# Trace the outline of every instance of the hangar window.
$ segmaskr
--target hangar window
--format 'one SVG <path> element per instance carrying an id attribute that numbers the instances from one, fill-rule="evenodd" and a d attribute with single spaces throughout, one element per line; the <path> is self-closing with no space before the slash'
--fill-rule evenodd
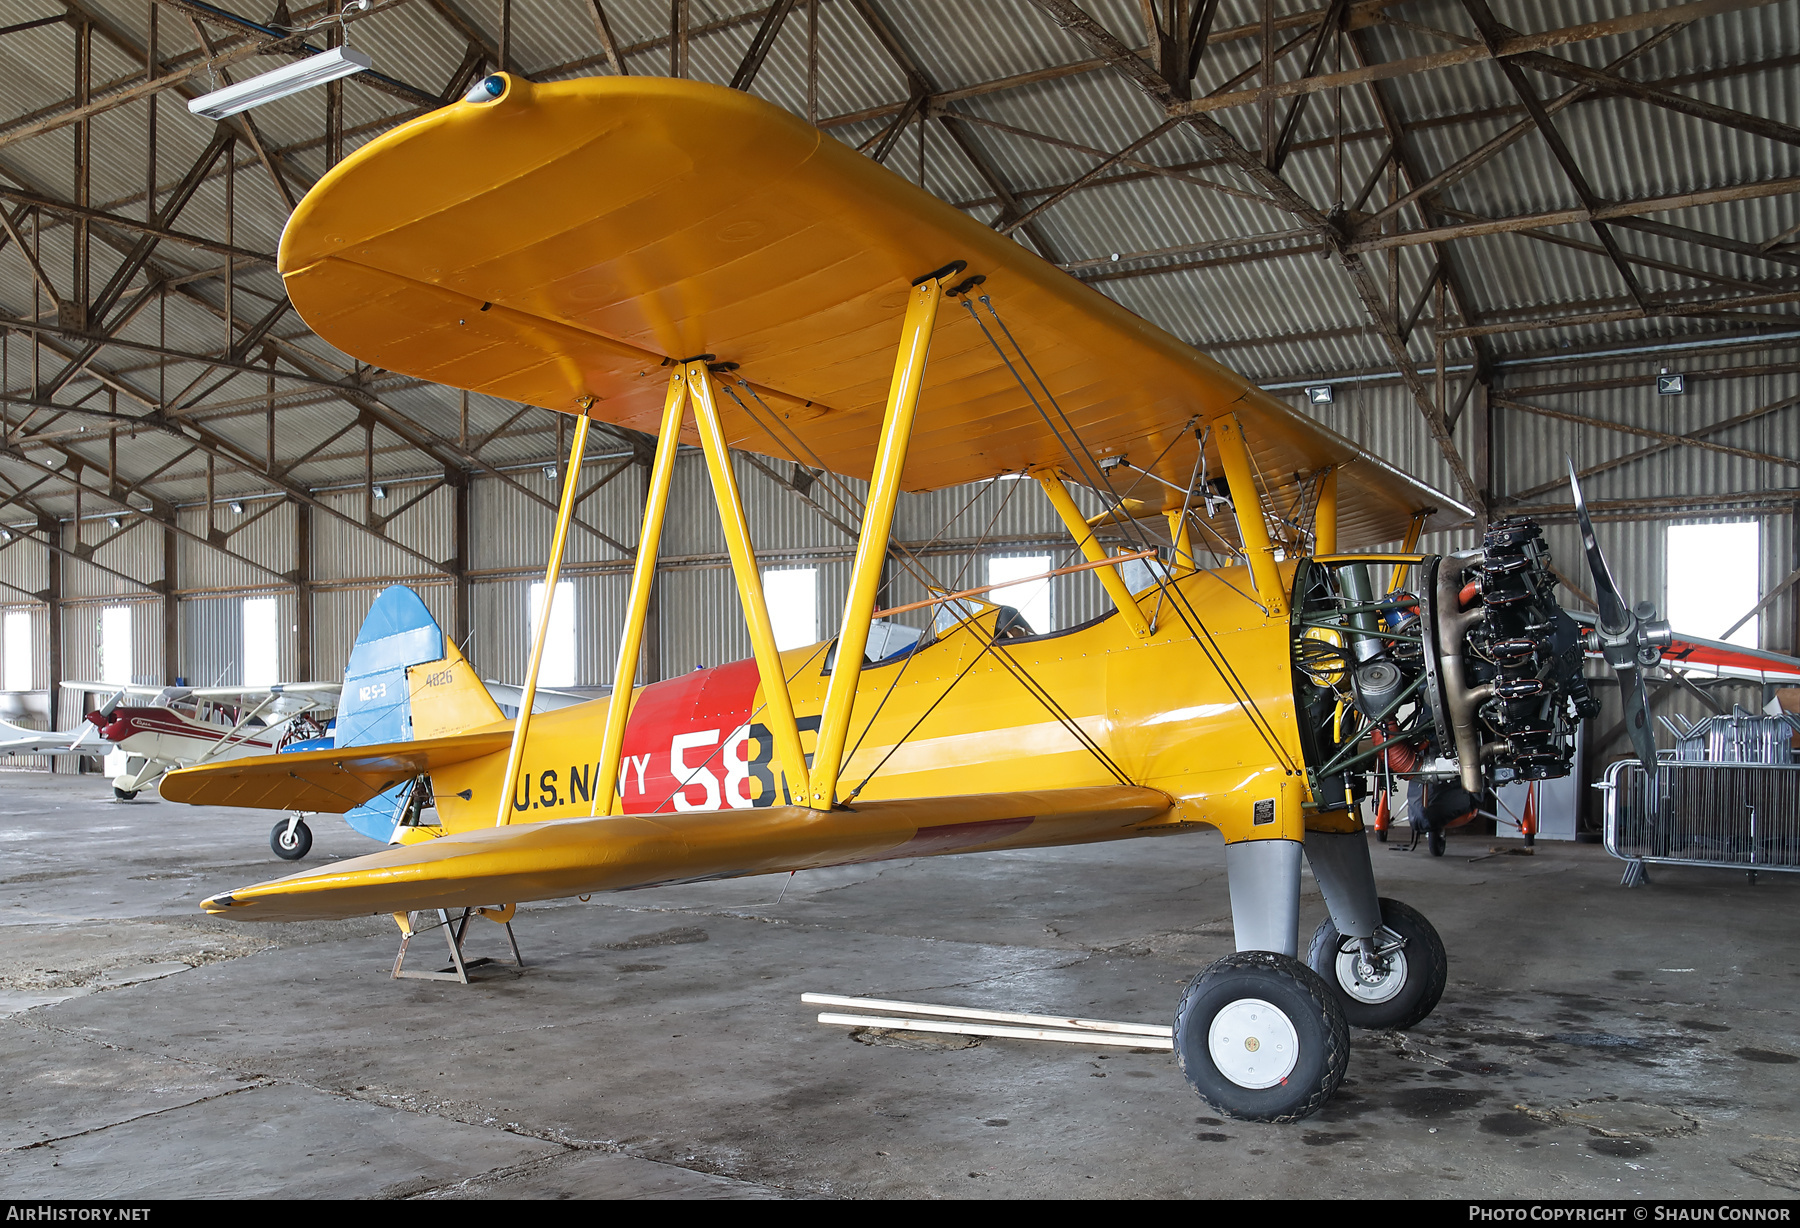
<path id="1" fill-rule="evenodd" d="M 573 581 L 559 581 L 556 587 L 538 678 L 538 685 L 549 687 L 570 686 L 576 684 L 576 603 Z M 534 636 L 542 614 L 545 588 L 543 582 L 535 582 L 530 585 L 529 604 L 530 633 Z"/>
<path id="2" fill-rule="evenodd" d="M 279 663 L 278 598 L 268 597 L 244 600 L 242 611 L 243 653 L 242 684 L 246 686 L 272 685 L 281 681 Z"/>
<path id="3" fill-rule="evenodd" d="M 784 568 L 764 571 L 762 576 L 765 599 L 772 624 L 777 647 L 783 650 L 815 644 L 820 640 L 818 589 L 818 570 L 813 568 Z"/>
<path id="4" fill-rule="evenodd" d="M 1761 560 L 1759 521 L 1749 520 L 1723 523 L 1672 525 L 1667 529 L 1665 614 L 1677 634 L 1716 639 L 1754 607 L 1759 600 Z M 1755 648 L 1759 639 L 1759 618 L 1752 618 L 1730 636 L 1729 642 Z"/>
<path id="5" fill-rule="evenodd" d="M 100 623 L 100 680 L 105 683 L 124 684 L 133 682 L 133 657 L 131 607 L 110 607 L 103 610 Z"/>
<path id="6" fill-rule="evenodd" d="M 33 683 L 33 660 L 31 648 L 31 614 L 25 611 L 12 611 L 5 614 L 3 627 L 4 645 L 4 687 L 10 690 L 30 690 Z"/>
<path id="7" fill-rule="evenodd" d="M 1052 569 L 1052 558 L 1046 555 L 1023 555 L 990 558 L 988 562 L 988 584 L 1004 586 L 993 589 L 987 596 L 991 602 L 1016 608 L 1034 633 L 1042 634 L 1053 629 L 1050 580 L 1044 579 L 1022 583 L 1012 582 L 1028 576 L 1040 575 Z"/>

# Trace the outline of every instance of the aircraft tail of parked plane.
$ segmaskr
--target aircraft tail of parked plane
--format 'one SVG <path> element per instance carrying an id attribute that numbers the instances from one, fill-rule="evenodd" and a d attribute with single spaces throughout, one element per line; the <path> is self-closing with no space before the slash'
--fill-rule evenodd
<path id="1" fill-rule="evenodd" d="M 391 586 L 376 597 L 360 629 L 345 672 L 341 701 L 332 750 L 429 740 L 503 722 L 503 714 L 456 646 L 449 641 L 419 595 L 404 586 Z M 346 810 L 345 819 L 355 831 L 385 843 L 406 842 L 429 836 L 433 809 L 430 785 L 408 773 L 373 798 Z"/>

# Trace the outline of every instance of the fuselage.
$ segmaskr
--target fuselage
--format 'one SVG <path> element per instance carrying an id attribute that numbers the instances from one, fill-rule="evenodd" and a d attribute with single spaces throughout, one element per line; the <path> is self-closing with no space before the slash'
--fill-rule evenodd
<path id="1" fill-rule="evenodd" d="M 130 756 L 146 760 L 143 770 L 119 776 L 117 783 L 126 788 L 140 788 L 173 766 L 275 753 L 288 722 L 244 728 L 232 733 L 229 727 L 189 717 L 167 706 L 116 707 L 107 714 L 91 714 L 103 738 Z"/>
<path id="2" fill-rule="evenodd" d="M 1174 800 L 1167 823 L 1217 825 L 1231 838 L 1301 836 L 1306 786 L 1295 723 L 1289 622 L 1267 618 L 1244 567 L 1190 573 L 1176 582 L 1186 608 L 1164 597 L 1149 635 L 1140 638 L 1117 613 L 1062 632 L 995 641 L 996 607 L 904 655 L 863 667 L 838 799 L 880 800 L 1133 784 L 1161 790 Z M 748 810 L 804 801 L 777 761 L 754 661 L 739 661 L 635 689 L 619 776 L 620 808 L 627 814 Z M 511 823 L 586 817 L 598 807 L 594 775 L 607 699 L 534 716 L 518 774 L 508 791 Z M 498 812 L 505 755 L 491 755 L 433 773 L 440 823 L 449 831 L 493 826 Z M 829 643 L 783 652 L 782 663 L 809 760 L 828 683 Z"/>

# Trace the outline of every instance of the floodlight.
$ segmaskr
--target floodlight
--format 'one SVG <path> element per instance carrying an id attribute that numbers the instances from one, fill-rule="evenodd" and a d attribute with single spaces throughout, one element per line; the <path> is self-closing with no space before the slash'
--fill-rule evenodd
<path id="1" fill-rule="evenodd" d="M 384 499 L 388 496 L 384 486 L 375 484 L 372 488 L 372 496 L 376 499 Z"/>
<path id="2" fill-rule="evenodd" d="M 1685 379 L 1683 374 L 1677 373 L 1662 373 L 1657 376 L 1657 391 L 1659 395 L 1682 395 L 1685 391 Z"/>
<path id="3" fill-rule="evenodd" d="M 345 45 L 305 58 L 193 99 L 188 104 L 189 112 L 219 121 L 245 110 L 372 68 L 372 57 Z"/>
<path id="4" fill-rule="evenodd" d="M 556 466 L 552 465 L 545 465 L 542 471 L 544 476 L 547 480 L 554 481 L 558 479 L 558 471 Z"/>
<path id="5" fill-rule="evenodd" d="M 1321 385 L 1317 386 L 1309 386 L 1305 390 L 1309 403 L 1316 405 L 1325 405 L 1332 404 L 1334 400 L 1333 389 L 1331 385 Z"/>
<path id="6" fill-rule="evenodd" d="M 122 526 L 121 518 L 117 516 L 108 516 L 107 523 L 110 528 L 117 529 Z"/>
<path id="7" fill-rule="evenodd" d="M 233 500 L 228 505 L 230 511 L 235 514 L 242 514 L 244 511 L 244 506 L 242 502 Z"/>

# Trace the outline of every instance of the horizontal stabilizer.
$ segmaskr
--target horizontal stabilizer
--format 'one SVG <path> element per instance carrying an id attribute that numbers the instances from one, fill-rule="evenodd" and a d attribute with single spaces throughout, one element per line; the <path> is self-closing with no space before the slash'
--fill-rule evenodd
<path id="1" fill-rule="evenodd" d="M 498 904 L 900 858 L 1097 841 L 1142 834 L 1143 825 L 1159 821 L 1180 826 L 1169 814 L 1170 798 L 1156 790 L 1129 785 L 869 802 L 825 813 L 796 807 L 571 819 L 478 830 L 393 849 L 215 896 L 202 904 L 208 912 L 238 919 L 280 921 Z"/>
<path id="2" fill-rule="evenodd" d="M 413 776 L 506 750 L 511 740 L 510 727 L 497 730 L 432 739 L 259 756 L 170 772 L 159 787 L 164 800 L 200 804 L 343 814 Z"/>

